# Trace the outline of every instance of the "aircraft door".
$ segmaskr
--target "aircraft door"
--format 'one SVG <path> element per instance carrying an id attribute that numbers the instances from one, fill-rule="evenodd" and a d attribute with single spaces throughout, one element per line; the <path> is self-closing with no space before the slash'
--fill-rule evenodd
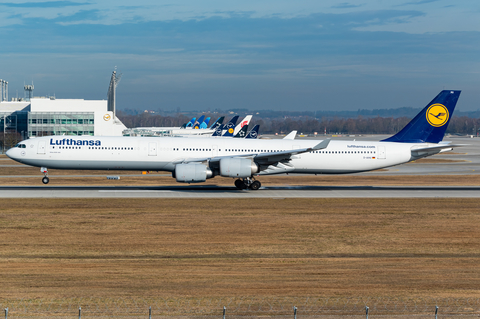
<path id="1" fill-rule="evenodd" d="M 37 154 L 45 154 L 46 142 L 44 141 L 39 141 L 38 147 L 37 150 Z"/>
<path id="2" fill-rule="evenodd" d="M 148 145 L 148 156 L 157 156 L 157 143 L 151 142 Z"/>
<path id="3" fill-rule="evenodd" d="M 380 159 L 386 159 L 386 155 L 385 146 L 378 146 L 377 149 L 378 155 L 377 153 L 377 158 Z"/>

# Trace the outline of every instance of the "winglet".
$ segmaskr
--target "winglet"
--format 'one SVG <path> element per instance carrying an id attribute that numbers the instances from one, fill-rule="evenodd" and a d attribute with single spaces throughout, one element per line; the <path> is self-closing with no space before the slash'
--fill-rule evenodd
<path id="1" fill-rule="evenodd" d="M 326 139 L 324 140 L 318 144 L 313 147 L 312 150 L 318 150 L 327 148 L 331 140 L 332 139 Z"/>
<path id="2" fill-rule="evenodd" d="M 291 140 L 295 139 L 297 132 L 296 130 L 295 130 L 291 132 L 282 139 Z"/>

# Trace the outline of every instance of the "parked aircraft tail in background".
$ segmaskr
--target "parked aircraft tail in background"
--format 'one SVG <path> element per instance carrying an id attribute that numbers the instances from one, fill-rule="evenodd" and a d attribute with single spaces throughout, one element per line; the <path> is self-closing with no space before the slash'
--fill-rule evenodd
<path id="1" fill-rule="evenodd" d="M 247 139 L 256 139 L 258 138 L 259 126 L 258 124 L 254 126 L 248 133 L 245 137 Z"/>

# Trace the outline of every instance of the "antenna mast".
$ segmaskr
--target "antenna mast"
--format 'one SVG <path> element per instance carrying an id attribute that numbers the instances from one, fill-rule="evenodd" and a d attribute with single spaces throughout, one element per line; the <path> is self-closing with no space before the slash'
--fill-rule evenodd
<path id="1" fill-rule="evenodd" d="M 115 67 L 115 69 L 112 74 L 111 79 L 109 86 L 109 88 L 107 94 L 107 111 L 111 111 L 113 113 L 113 117 L 115 118 L 116 110 L 116 87 L 120 81 L 121 79 L 122 74 L 117 75 L 117 70 L 116 72 L 117 67 Z"/>

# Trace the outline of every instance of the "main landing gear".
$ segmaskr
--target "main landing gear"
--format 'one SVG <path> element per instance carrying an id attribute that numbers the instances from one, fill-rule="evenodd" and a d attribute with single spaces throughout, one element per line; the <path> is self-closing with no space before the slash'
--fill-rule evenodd
<path id="1" fill-rule="evenodd" d="M 250 177 L 246 177 L 248 178 L 239 179 L 235 180 L 235 183 L 234 183 L 237 188 L 242 190 L 244 189 L 257 190 L 261 187 L 261 183 L 258 181 Z"/>
<path id="2" fill-rule="evenodd" d="M 48 173 L 48 169 L 44 167 L 41 167 L 40 171 L 43 173 L 44 173 L 44 177 L 42 179 L 42 183 L 44 184 L 48 184 L 49 182 Z"/>

